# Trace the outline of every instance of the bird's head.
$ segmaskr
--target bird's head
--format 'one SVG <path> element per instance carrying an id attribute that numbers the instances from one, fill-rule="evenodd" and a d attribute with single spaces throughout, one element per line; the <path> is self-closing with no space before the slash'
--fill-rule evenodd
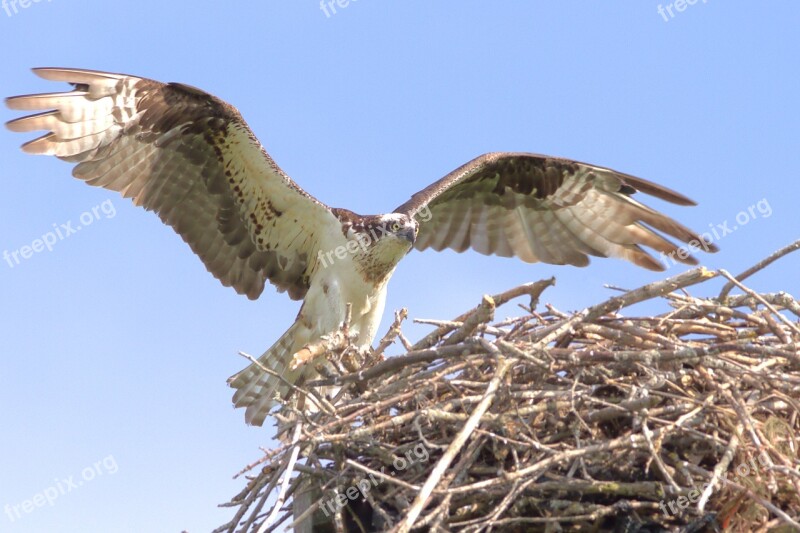
<path id="1" fill-rule="evenodd" d="M 404 214 L 396 213 L 362 217 L 359 221 L 351 225 L 347 233 L 347 239 L 357 239 L 364 250 L 370 249 L 375 252 L 398 256 L 398 260 L 412 248 L 418 232 L 418 224 L 414 219 Z"/>
<path id="2" fill-rule="evenodd" d="M 401 213 L 389 213 L 376 217 L 378 225 L 384 227 L 384 235 L 390 239 L 399 242 L 403 247 L 407 247 L 409 252 L 413 245 L 419 230 L 418 223 L 413 218 Z"/>
<path id="3" fill-rule="evenodd" d="M 397 264 L 412 248 L 418 232 L 417 222 L 412 218 L 404 214 L 395 213 L 381 215 L 358 217 L 353 219 L 347 227 L 345 236 L 353 245 L 354 260 L 370 271 L 373 278 L 380 278 L 391 273 Z"/>

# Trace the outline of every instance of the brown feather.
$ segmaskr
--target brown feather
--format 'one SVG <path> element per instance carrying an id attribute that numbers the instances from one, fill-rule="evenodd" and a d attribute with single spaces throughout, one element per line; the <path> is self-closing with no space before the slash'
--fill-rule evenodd
<path id="1" fill-rule="evenodd" d="M 703 242 L 699 235 L 670 218 L 630 198 L 637 191 L 680 205 L 694 205 L 693 201 L 677 192 L 651 182 L 605 168 L 569 160 L 527 153 L 489 153 L 472 160 L 412 196 L 394 211 L 417 217 L 420 229 L 415 247 L 421 250 L 430 247 L 436 250 L 451 248 L 460 252 L 469 247 L 483 254 L 514 255 L 526 261 L 585 266 L 590 255 L 621 257 L 651 270 L 663 270 L 663 266 L 641 247 L 646 246 L 688 264 L 696 264 L 695 258 L 677 255 L 678 247 L 653 230 L 657 230 L 684 243 Z M 431 215 L 423 219 L 418 215 L 427 208 Z M 717 247 L 712 244 L 703 247 L 712 252 L 717 251 Z"/>
<path id="2" fill-rule="evenodd" d="M 163 221 L 177 231 L 217 279 L 253 299 L 262 293 L 266 279 L 297 300 L 305 295 L 317 250 L 318 230 L 340 224 L 329 208 L 307 194 L 286 176 L 264 150 L 234 107 L 196 88 L 178 83 L 166 84 L 144 78 L 86 70 L 44 68 L 33 71 L 47 80 L 72 82 L 76 89 L 70 92 L 19 96 L 5 100 L 12 109 L 44 112 L 10 121 L 6 126 L 14 131 L 50 130 L 47 134 L 22 146 L 27 153 L 52 155 L 77 164 L 72 174 L 89 184 L 117 191 L 145 209 L 155 211 Z"/>

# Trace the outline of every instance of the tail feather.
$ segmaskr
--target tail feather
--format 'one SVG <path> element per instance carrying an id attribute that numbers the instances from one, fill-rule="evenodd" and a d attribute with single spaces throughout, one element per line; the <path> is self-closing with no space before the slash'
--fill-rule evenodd
<path id="1" fill-rule="evenodd" d="M 294 354 L 308 342 L 309 332 L 305 325 L 298 320 L 257 360 L 261 365 L 275 373 L 274 375 L 263 371 L 261 367 L 254 363 L 228 379 L 228 384 L 236 390 L 233 400 L 235 407 L 246 407 L 245 419 L 248 424 L 261 426 L 270 410 L 279 403 L 278 398 L 287 399 L 291 389 L 289 383 L 295 384 L 304 372 L 303 368 L 292 370 L 288 368 Z"/>

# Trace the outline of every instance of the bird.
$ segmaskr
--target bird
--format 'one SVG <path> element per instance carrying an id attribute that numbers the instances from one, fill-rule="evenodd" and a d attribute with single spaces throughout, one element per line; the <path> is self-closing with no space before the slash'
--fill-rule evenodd
<path id="1" fill-rule="evenodd" d="M 482 254 L 517 258 L 528 263 L 587 266 L 591 257 L 618 257 L 655 272 L 666 269 L 645 247 L 686 265 L 698 264 L 683 245 L 715 253 L 717 247 L 693 231 L 633 198 L 637 192 L 682 206 L 697 205 L 686 196 L 655 183 L 600 166 L 535 153 L 493 152 L 474 158 L 418 192 L 390 213 L 363 216 L 347 209 L 329 207 L 297 185 L 272 159 L 235 107 L 200 89 L 181 83 L 165 83 L 138 76 L 82 69 L 35 68 L 32 72 L 46 80 L 71 84 L 71 91 L 8 97 L 5 102 L 13 110 L 37 112 L 7 122 L 6 127 L 15 132 L 44 131 L 48 133 L 22 145 L 24 153 L 50 155 L 74 164 L 72 175 L 87 184 L 115 191 L 158 216 L 176 231 L 220 283 L 251 299 L 259 298 L 267 282 L 302 304 L 294 323 L 258 360 L 228 379 L 235 407 L 245 408 L 245 422 L 260 427 L 273 408 L 289 400 L 297 386 L 318 375 L 313 364 L 291 365 L 297 353 L 340 329 L 346 319 L 355 348 L 369 350 L 384 311 L 387 285 L 400 260 L 412 250 L 472 250 Z"/>

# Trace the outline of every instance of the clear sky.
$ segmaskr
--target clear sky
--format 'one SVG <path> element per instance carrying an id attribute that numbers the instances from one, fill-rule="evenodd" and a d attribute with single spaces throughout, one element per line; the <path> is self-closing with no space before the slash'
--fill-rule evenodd
<path id="1" fill-rule="evenodd" d="M 767 3 L 711 0 L 692 4 L 657 2 L 406 1 L 352 0 L 321 9 L 318 0 L 264 2 L 43 0 L 7 2 L 0 7 L 0 96 L 66 90 L 68 86 L 38 79 L 27 70 L 35 66 L 79 67 L 122 72 L 201 87 L 237 106 L 276 161 L 304 188 L 328 204 L 367 214 L 389 211 L 424 186 L 481 153 L 499 150 L 527 151 L 563 156 L 607 166 L 670 186 L 699 201 L 699 207 L 685 208 L 644 200 L 701 232 L 717 229 L 720 254 L 700 257 L 707 266 L 738 272 L 798 237 L 798 169 L 800 165 L 800 42 L 797 38 L 800 3 L 788 0 Z M 255 303 L 218 284 L 170 227 L 110 192 L 89 187 L 70 177 L 71 166 L 52 158 L 25 156 L 17 146 L 34 136 L 0 131 L 0 252 L 18 250 L 63 224 L 82 225 L 82 230 L 19 262 L 0 261 L 0 532 L 204 532 L 230 519 L 232 510 L 216 508 L 243 487 L 230 476 L 272 444 L 273 427 L 247 428 L 241 410 L 232 410 L 226 378 L 248 364 L 236 351 L 259 355 L 292 323 L 299 305 L 268 287 Z M 563 310 L 576 310 L 610 296 L 604 284 L 634 287 L 662 277 L 616 260 L 594 260 L 589 269 L 535 265 L 474 254 L 424 252 L 407 256 L 390 284 L 386 313 L 407 306 L 412 317 L 449 319 L 478 303 L 482 295 L 556 274 L 559 283 L 544 298 Z M 799 255 L 790 257 L 749 281 L 757 290 L 798 292 Z M 414 340 L 430 328 L 411 325 L 405 331 Z M 20 116 L 3 108 L 2 122 Z M 511 305 L 498 318 L 517 313 Z"/>

